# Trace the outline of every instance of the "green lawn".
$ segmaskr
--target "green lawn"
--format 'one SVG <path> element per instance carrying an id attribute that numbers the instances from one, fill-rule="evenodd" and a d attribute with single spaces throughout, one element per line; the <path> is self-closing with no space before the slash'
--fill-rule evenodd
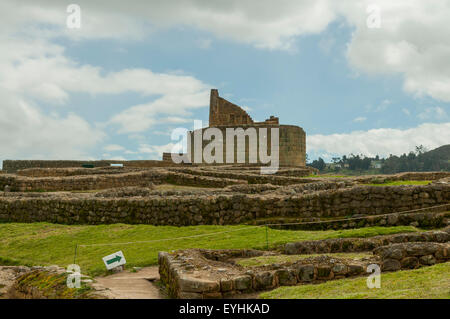
<path id="1" fill-rule="evenodd" d="M 384 183 L 376 184 L 365 184 L 363 185 L 376 186 L 390 186 L 409 185 L 427 185 L 431 183 L 433 181 L 427 180 L 423 181 L 423 180 L 418 181 L 416 180 L 406 180 L 404 181 L 393 181 Z"/>
<path id="2" fill-rule="evenodd" d="M 329 174 L 317 175 L 311 174 L 303 177 L 308 178 L 341 178 L 350 177 L 352 176 L 344 175 L 337 175 Z"/>
<path id="3" fill-rule="evenodd" d="M 75 244 L 78 244 L 77 257 L 76 263 L 80 265 L 83 273 L 94 275 L 103 273 L 105 268 L 101 258 L 122 249 L 126 258 L 128 267 L 137 266 L 145 266 L 156 264 L 158 251 L 165 251 L 188 248 L 208 248 L 212 249 L 241 248 L 266 248 L 266 227 L 260 227 L 240 225 L 236 226 L 193 226 L 185 227 L 117 224 L 111 225 L 64 225 L 45 223 L 0 223 L 0 264 L 57 265 L 65 267 L 74 261 Z M 417 231 L 413 226 L 399 226 L 397 227 L 371 227 L 358 229 L 317 231 L 300 231 L 268 229 L 268 241 L 271 248 L 290 241 L 311 240 L 344 237 L 368 237 L 383 234 Z M 217 232 L 229 232 L 191 238 L 180 238 L 180 237 L 209 234 Z M 119 244 L 135 241 L 155 241 L 148 243 Z M 107 244 L 104 246 L 79 246 L 84 244 Z"/>
<path id="4" fill-rule="evenodd" d="M 281 287 L 272 291 L 266 292 L 260 295 L 261 298 L 276 299 L 318 299 L 322 298 L 345 299 L 366 299 L 370 298 L 385 299 L 408 299 L 412 298 L 423 299 L 441 298 L 450 299 L 450 262 L 426 267 L 414 270 L 410 270 L 381 274 L 381 288 L 368 289 L 366 284 L 367 276 L 350 279 L 345 279 L 330 281 L 320 284 L 313 285 L 309 284 L 290 287 Z"/>
<path id="5" fill-rule="evenodd" d="M 338 253 L 316 254 L 292 255 L 283 255 L 285 254 L 270 256 L 263 256 L 241 259 L 236 263 L 245 267 L 256 267 L 266 265 L 274 264 L 293 263 L 299 260 L 314 257 L 321 256 L 325 255 L 330 257 L 339 258 L 360 259 L 366 257 L 373 257 L 373 254 L 370 252 L 360 252 L 356 253 Z"/>

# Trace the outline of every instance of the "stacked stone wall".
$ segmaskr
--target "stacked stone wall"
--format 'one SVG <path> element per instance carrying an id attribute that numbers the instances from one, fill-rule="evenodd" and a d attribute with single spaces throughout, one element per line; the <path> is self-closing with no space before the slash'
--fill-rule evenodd
<path id="1" fill-rule="evenodd" d="M 419 233 L 406 233 L 391 235 L 376 236 L 369 238 L 343 238 L 329 239 L 314 241 L 304 241 L 285 244 L 283 252 L 288 255 L 305 254 L 343 253 L 370 251 L 380 247 L 399 243 L 418 242 L 432 242 L 445 243 L 450 241 L 450 227 L 448 227 L 442 231 L 438 230 Z"/>
<path id="2" fill-rule="evenodd" d="M 359 214 L 372 215 L 393 213 L 450 203 L 450 185 L 427 185 L 414 187 L 401 186 L 397 187 L 358 187 L 316 192 L 312 194 L 286 196 L 271 194 L 235 194 L 231 193 L 198 195 L 160 196 L 125 198 L 97 198 L 93 196 L 84 198 L 57 195 L 45 197 L 22 197 L 0 196 L 0 221 L 28 222 L 45 221 L 71 224 L 78 223 L 92 224 L 109 223 L 121 223 L 186 226 L 211 224 L 215 225 L 236 224 L 253 221 L 260 218 L 281 217 L 344 217 Z M 148 181 L 154 182 L 155 178 Z"/>
<path id="3" fill-rule="evenodd" d="M 2 174 L 0 177 L 0 189 L 4 189 L 8 185 L 11 191 L 15 192 L 34 191 L 59 191 L 94 190 L 132 186 L 138 186 L 145 187 L 154 184 L 169 183 L 179 185 L 188 185 L 204 187 L 223 187 L 235 184 L 244 184 L 248 182 L 241 180 L 236 180 L 225 178 L 217 178 L 205 176 L 199 176 L 187 174 L 171 172 L 163 169 L 156 169 L 152 170 L 143 170 L 134 172 L 111 174 L 99 174 L 53 177 L 42 177 L 34 178 L 9 174 Z"/>
<path id="4" fill-rule="evenodd" d="M 173 166 L 177 165 L 171 162 L 152 160 L 137 160 L 133 161 L 113 160 L 85 161 L 79 160 L 3 160 L 3 171 L 10 173 L 15 173 L 20 170 L 31 168 L 81 168 L 85 164 L 93 165 L 95 167 L 108 167 L 112 164 L 123 164 L 124 167 L 134 167 L 141 168 L 162 167 Z"/>

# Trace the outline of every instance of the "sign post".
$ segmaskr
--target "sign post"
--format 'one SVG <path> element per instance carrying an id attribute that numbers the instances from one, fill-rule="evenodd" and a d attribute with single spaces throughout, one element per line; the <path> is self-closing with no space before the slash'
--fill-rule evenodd
<path id="1" fill-rule="evenodd" d="M 117 252 L 112 254 L 104 257 L 102 258 L 105 265 L 108 270 L 110 270 L 119 266 L 126 264 L 126 260 L 121 250 Z"/>

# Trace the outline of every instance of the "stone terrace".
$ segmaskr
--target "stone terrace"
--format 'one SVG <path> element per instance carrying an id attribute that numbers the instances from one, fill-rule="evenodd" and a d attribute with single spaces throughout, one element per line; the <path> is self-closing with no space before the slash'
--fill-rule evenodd
<path id="1" fill-rule="evenodd" d="M 356 227 L 372 225 L 392 225 L 411 224 L 436 227 L 445 225 L 448 221 L 448 205 L 450 201 L 450 185 L 445 180 L 450 173 L 441 172 L 400 174 L 382 178 L 391 180 L 414 179 L 436 181 L 432 184 L 417 186 L 362 186 L 360 178 L 322 178 L 311 176 L 314 171 L 296 168 L 284 168 L 274 175 L 260 175 L 259 168 L 243 167 L 195 167 L 189 168 L 169 167 L 142 169 L 117 168 L 77 169 L 35 169 L 20 171 L 16 174 L 0 174 L 0 188 L 8 192 L 0 192 L 0 220 L 27 222 L 43 221 L 73 224 L 125 223 L 163 225 L 220 225 L 246 223 L 270 223 L 274 221 L 292 219 L 296 222 L 324 221 L 318 229 Z M 190 190 L 162 191 L 153 188 L 161 184 L 188 185 L 197 187 Z M 381 178 L 377 175 L 363 179 L 364 184 Z M 403 213 L 411 210 L 424 209 L 439 205 L 437 209 Z M 347 217 L 356 217 L 350 222 L 345 222 Z M 90 191 L 83 194 L 79 191 Z M 329 220 L 342 219 L 333 222 Z"/>

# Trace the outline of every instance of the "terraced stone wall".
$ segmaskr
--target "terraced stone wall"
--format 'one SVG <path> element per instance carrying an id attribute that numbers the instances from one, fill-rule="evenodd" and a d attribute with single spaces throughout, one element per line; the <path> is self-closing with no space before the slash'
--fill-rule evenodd
<path id="1" fill-rule="evenodd" d="M 72 224 L 77 223 L 89 224 L 112 223 L 123 223 L 184 226 L 211 224 L 215 225 L 236 224 L 253 221 L 260 218 L 279 217 L 343 217 L 358 214 L 372 215 L 379 214 L 387 214 L 450 203 L 450 185 L 427 185 L 421 186 L 375 187 L 363 186 L 316 192 L 309 194 L 284 195 L 274 194 L 261 194 L 209 193 L 196 195 L 154 196 L 123 198 L 100 198 L 93 196 L 80 197 L 58 195 L 38 197 L 16 196 L 0 196 L 0 220 L 4 221 L 31 222 L 42 221 Z M 181 178 L 179 173 L 172 178 Z"/>

